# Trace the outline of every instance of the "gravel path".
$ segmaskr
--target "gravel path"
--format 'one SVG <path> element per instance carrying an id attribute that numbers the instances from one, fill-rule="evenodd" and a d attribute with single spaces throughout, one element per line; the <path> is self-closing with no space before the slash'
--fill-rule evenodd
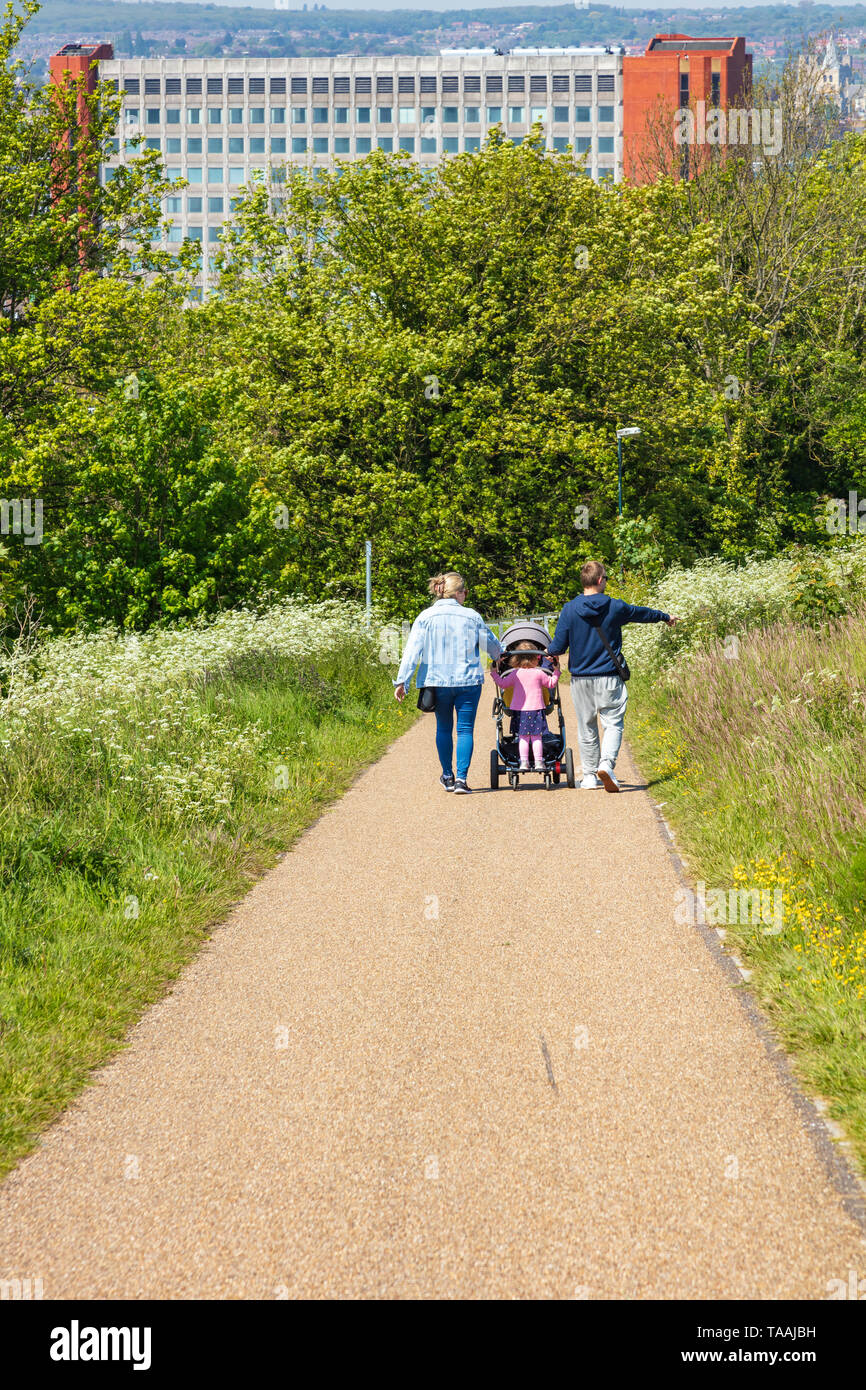
<path id="1" fill-rule="evenodd" d="M 301 840 L 243 902 L 111 1063 L 0 1189 L 0 1277 L 42 1277 L 46 1298 L 363 1297 L 826 1298 L 828 1280 L 866 1271 L 863 1231 L 849 1216 L 796 1104 L 724 972 L 696 929 L 673 924 L 676 872 L 647 795 L 522 788 L 456 798 L 438 788 L 431 722 L 422 718 Z M 485 783 L 492 724 L 484 692 L 472 780 Z M 625 783 L 638 781 L 625 753 L 618 768 Z"/>

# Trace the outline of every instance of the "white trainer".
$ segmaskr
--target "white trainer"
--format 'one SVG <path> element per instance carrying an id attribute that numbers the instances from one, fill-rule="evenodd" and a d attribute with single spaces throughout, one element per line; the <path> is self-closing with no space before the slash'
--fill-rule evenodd
<path id="1" fill-rule="evenodd" d="M 598 776 L 606 791 L 612 793 L 616 793 L 620 792 L 620 786 L 613 773 L 612 768 L 604 766 L 599 767 Z"/>
<path id="2" fill-rule="evenodd" d="M 585 774 L 580 785 L 581 789 L 599 789 L 602 785 L 595 773 Z"/>

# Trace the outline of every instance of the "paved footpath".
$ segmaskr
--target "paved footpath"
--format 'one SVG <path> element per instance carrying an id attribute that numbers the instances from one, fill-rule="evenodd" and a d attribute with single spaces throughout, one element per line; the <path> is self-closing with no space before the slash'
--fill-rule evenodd
<path id="1" fill-rule="evenodd" d="M 828 1280 L 866 1274 L 863 1228 L 850 1217 L 796 1099 L 743 1006 L 741 993 L 696 929 L 673 922 L 677 872 L 650 802 L 625 754 L 618 771 L 635 789 L 620 795 L 524 787 L 457 798 L 438 787 L 431 722 L 425 717 L 321 818 L 217 931 L 171 991 L 132 1031 L 127 1049 L 107 1067 L 0 1189 L 0 1277 L 42 1277 L 46 1298 L 500 1297 L 509 1298 L 826 1298 Z M 485 784 L 492 723 L 487 691 L 479 713 L 473 781 Z"/>

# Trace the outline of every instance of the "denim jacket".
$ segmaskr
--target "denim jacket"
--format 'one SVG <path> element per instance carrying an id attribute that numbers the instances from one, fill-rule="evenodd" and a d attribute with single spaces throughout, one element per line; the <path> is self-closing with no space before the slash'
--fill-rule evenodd
<path id="1" fill-rule="evenodd" d="M 478 612 L 461 604 L 454 598 L 438 600 L 420 614 L 413 624 L 394 685 L 409 685 L 414 669 L 418 666 L 416 686 L 463 687 L 483 684 L 484 676 L 480 655 L 482 646 L 494 661 L 501 653 L 501 646 Z"/>

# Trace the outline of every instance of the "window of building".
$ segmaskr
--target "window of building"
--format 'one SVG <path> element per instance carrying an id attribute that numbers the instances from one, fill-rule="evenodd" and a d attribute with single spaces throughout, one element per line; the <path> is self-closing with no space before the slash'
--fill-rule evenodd
<path id="1" fill-rule="evenodd" d="M 173 196 L 175 197 L 170 197 L 165 200 L 165 208 L 167 213 L 180 213 L 182 210 L 182 197 Z"/>
<path id="2" fill-rule="evenodd" d="M 554 136 L 552 140 L 552 147 L 555 152 L 563 153 L 567 150 L 569 142 L 567 136 Z"/>
<path id="3" fill-rule="evenodd" d="M 209 167 L 207 173 L 207 180 L 209 184 L 223 184 L 224 172 L 222 167 Z M 223 201 L 219 199 L 220 203 Z"/>
<path id="4" fill-rule="evenodd" d="M 170 137 L 166 139 L 166 153 L 179 155 L 182 151 L 182 143 L 180 137 Z"/>
<path id="5" fill-rule="evenodd" d="M 610 154 L 614 153 L 614 136 L 599 136 L 598 143 L 598 150 L 600 154 Z"/>
<path id="6" fill-rule="evenodd" d="M 145 142 L 145 148 L 149 150 L 160 150 L 161 146 L 160 138 L 156 137 L 147 138 Z"/>
<path id="7" fill-rule="evenodd" d="M 509 108 L 509 121 L 516 123 L 521 123 L 524 119 L 524 108 L 521 106 L 513 106 Z"/>
<path id="8" fill-rule="evenodd" d="M 442 141 L 443 152 L 448 153 L 455 153 L 459 151 L 459 139 L 455 136 L 445 136 Z"/>
<path id="9" fill-rule="evenodd" d="M 187 124 L 197 125 L 201 124 L 201 108 L 197 107 L 195 108 L 187 108 L 186 113 Z"/>
<path id="10" fill-rule="evenodd" d="M 355 118 L 356 122 L 362 124 L 370 122 L 370 108 L 367 107 L 356 108 Z"/>
<path id="11" fill-rule="evenodd" d="M 146 108 L 146 124 L 160 124 L 161 120 L 161 113 L 159 108 Z"/>
<path id="12" fill-rule="evenodd" d="M 356 154 L 366 154 L 370 152 L 371 148 L 371 141 L 370 137 L 357 137 L 355 141 L 355 148 Z"/>
<path id="13" fill-rule="evenodd" d="M 721 101 L 721 87 L 720 85 L 721 73 L 714 70 L 711 74 L 711 106 L 718 107 Z"/>
<path id="14" fill-rule="evenodd" d="M 337 124 L 348 124 L 348 108 L 339 107 L 334 109 L 334 119 Z"/>
<path id="15" fill-rule="evenodd" d="M 318 136 L 313 138 L 313 152 L 316 154 L 329 154 L 329 141 L 327 136 Z"/>
<path id="16" fill-rule="evenodd" d="M 138 126 L 140 122 L 140 111 L 136 108 L 125 108 L 125 120 L 127 125 L 133 125 Z"/>
<path id="17" fill-rule="evenodd" d="M 270 110 L 270 120 L 271 124 L 285 124 L 285 107 L 272 107 Z"/>
<path id="18" fill-rule="evenodd" d="M 222 214 L 224 211 L 224 198 L 221 196 L 208 196 L 208 212 L 212 214 Z"/>
<path id="19" fill-rule="evenodd" d="M 211 244 L 218 243 L 220 238 L 221 227 L 217 225 L 208 227 L 208 242 Z"/>
<path id="20" fill-rule="evenodd" d="M 436 116 L 436 107 L 422 107 L 420 111 L 421 122 L 424 123 L 435 120 Z"/>
<path id="21" fill-rule="evenodd" d="M 478 123 L 480 120 L 480 108 L 476 106 L 464 107 L 464 121 L 467 123 Z"/>
<path id="22" fill-rule="evenodd" d="M 293 123 L 306 123 L 307 117 L 307 111 L 305 107 L 296 107 L 292 109 L 291 117 Z"/>
<path id="23" fill-rule="evenodd" d="M 223 137 L 210 137 L 208 140 L 208 154 L 223 154 Z"/>
<path id="24" fill-rule="evenodd" d="M 392 123 L 392 109 L 389 105 L 388 107 L 378 107 L 377 112 L 377 118 L 379 123 Z"/>
<path id="25" fill-rule="evenodd" d="M 387 152 L 393 152 L 393 137 L 389 136 L 379 136 L 377 142 L 378 149 Z"/>
<path id="26" fill-rule="evenodd" d="M 567 122 L 569 118 L 569 108 L 566 106 L 554 106 L 553 111 L 553 118 L 554 122 Z"/>
<path id="27" fill-rule="evenodd" d="M 261 107 L 254 107 L 250 109 L 250 123 L 255 124 L 263 124 L 265 121 L 265 108 Z"/>
<path id="28" fill-rule="evenodd" d="M 328 107 L 313 107 L 312 120 L 314 124 L 327 124 L 329 117 Z"/>
<path id="29" fill-rule="evenodd" d="M 187 200 L 187 209 L 190 214 L 198 214 L 202 212 L 203 208 L 203 199 L 199 196 L 190 196 Z"/>
<path id="30" fill-rule="evenodd" d="M 292 154 L 302 154 L 307 152 L 308 145 L 307 138 L 302 136 L 300 137 L 292 137 Z"/>
<path id="31" fill-rule="evenodd" d="M 405 136 L 399 138 L 399 147 L 400 151 L 414 154 L 415 152 L 416 141 L 414 136 Z"/>
<path id="32" fill-rule="evenodd" d="M 193 225 L 188 227 L 187 236 L 189 240 L 199 242 L 203 240 L 202 225 Z"/>
<path id="33" fill-rule="evenodd" d="M 266 152 L 265 145 L 265 137 L 251 137 L 249 141 L 249 150 L 250 154 L 263 154 Z"/>
<path id="34" fill-rule="evenodd" d="M 584 136 L 578 136 L 575 142 L 576 151 L 581 154 L 591 152 L 592 148 L 592 137 Z"/>
<path id="35" fill-rule="evenodd" d="M 181 226 L 173 225 L 175 226 L 170 227 L 168 233 L 168 241 L 175 244 L 183 242 L 183 234 Z"/>
<path id="36" fill-rule="evenodd" d="M 243 154 L 245 151 L 245 141 L 243 137 L 230 137 L 228 141 L 228 150 L 229 154 Z"/>
<path id="37" fill-rule="evenodd" d="M 417 123 L 417 108 L 411 107 L 399 107 L 399 123 L 404 124 L 413 124 Z"/>
<path id="38" fill-rule="evenodd" d="M 168 166 L 166 169 L 166 176 L 169 181 L 179 180 L 182 175 L 180 166 Z"/>
<path id="39" fill-rule="evenodd" d="M 285 137 L 272 137 L 271 142 L 271 152 L 275 154 L 286 154 L 286 141 Z"/>
<path id="40" fill-rule="evenodd" d="M 488 106 L 486 110 L 486 119 L 488 124 L 497 124 L 501 122 L 502 118 L 502 108 L 499 106 Z"/>
<path id="41" fill-rule="evenodd" d="M 221 124 L 223 115 L 222 108 L 212 108 L 208 108 L 208 124 Z"/>
<path id="42" fill-rule="evenodd" d="M 479 136 L 466 136 L 464 142 L 464 149 L 467 151 L 476 152 L 480 150 L 481 141 Z"/>
<path id="43" fill-rule="evenodd" d="M 244 117 L 244 108 L 229 108 L 229 124 L 242 124 Z"/>
<path id="44" fill-rule="evenodd" d="M 201 166 L 187 166 L 186 175 L 185 175 L 189 183 L 202 183 L 202 170 Z"/>
<path id="45" fill-rule="evenodd" d="M 228 175 L 228 180 L 230 185 L 240 185 L 244 183 L 245 179 L 245 173 L 243 167 L 234 166 L 229 168 Z"/>
<path id="46" fill-rule="evenodd" d="M 612 122 L 614 119 L 614 107 L 609 105 L 600 105 L 598 113 L 598 118 L 600 122 Z"/>
<path id="47" fill-rule="evenodd" d="M 547 119 L 547 107 L 542 107 L 534 106 L 530 108 L 530 119 L 532 123 L 544 123 Z"/>
<path id="48" fill-rule="evenodd" d="M 180 108 L 168 108 L 166 111 L 166 124 L 180 125 Z"/>
<path id="49" fill-rule="evenodd" d="M 577 106 L 575 109 L 575 121 L 582 124 L 591 122 L 591 108 L 587 106 Z"/>
<path id="50" fill-rule="evenodd" d="M 459 109 L 456 107 L 443 107 L 442 116 L 443 123 L 453 124 L 459 122 Z"/>
<path id="51" fill-rule="evenodd" d="M 435 154 L 437 151 L 437 139 L 430 137 L 421 137 L 420 144 L 422 154 Z"/>
<path id="52" fill-rule="evenodd" d="M 202 153 L 202 139 L 199 137 L 189 137 L 187 140 L 187 153 L 199 155 Z"/>
<path id="53" fill-rule="evenodd" d="M 350 150 L 350 143 L 348 137 L 336 137 L 334 140 L 334 154 L 349 154 Z"/>

